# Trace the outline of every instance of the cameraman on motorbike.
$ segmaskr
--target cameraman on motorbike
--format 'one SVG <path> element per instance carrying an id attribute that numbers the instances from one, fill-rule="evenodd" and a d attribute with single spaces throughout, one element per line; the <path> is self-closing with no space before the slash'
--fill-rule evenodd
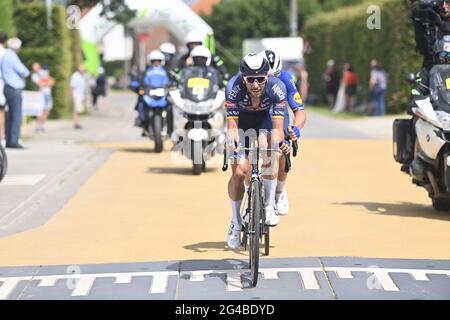
<path id="1" fill-rule="evenodd" d="M 181 72 L 180 78 L 181 80 L 186 79 L 192 68 L 204 68 L 204 77 L 212 80 L 213 85 L 220 86 L 219 79 L 219 75 L 218 71 L 214 68 L 210 66 L 212 56 L 210 51 L 204 46 L 200 45 L 193 48 L 190 54 L 193 64 L 184 68 Z"/>
<path id="2" fill-rule="evenodd" d="M 419 81 L 426 85 L 428 84 L 429 72 L 434 63 L 433 54 L 433 46 L 437 40 L 441 38 L 445 35 L 450 35 L 450 0 L 419 0 L 413 4 L 412 11 L 412 19 L 414 24 L 415 30 L 416 49 L 423 57 L 423 62 L 421 71 L 418 74 Z M 421 86 L 416 88 L 419 93 L 423 93 L 423 87 Z M 417 93 L 413 91 L 413 95 L 417 95 Z"/>

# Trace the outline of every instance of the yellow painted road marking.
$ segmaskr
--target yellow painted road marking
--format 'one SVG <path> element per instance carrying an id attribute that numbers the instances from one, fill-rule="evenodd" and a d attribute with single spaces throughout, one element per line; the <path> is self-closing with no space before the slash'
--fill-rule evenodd
<path id="1" fill-rule="evenodd" d="M 118 149 L 110 158 L 81 188 L 75 197 L 45 225 L 29 231 L 0 239 L 0 265 L 77 264 L 192 259 L 248 258 L 246 252 L 225 249 L 226 234 L 231 216 L 226 188 L 230 172 L 222 173 L 219 164 L 201 176 L 191 176 L 191 166 L 171 163 L 168 150 L 161 154 L 150 153 L 149 143 L 104 144 L 103 147 Z M 350 140 L 305 140 L 300 143 L 300 157 L 293 160 L 293 169 L 288 178 L 288 188 L 290 211 L 272 231 L 270 257 L 341 256 L 450 259 L 450 213 L 434 212 L 425 191 L 412 185 L 409 177 L 400 171 L 392 156 L 392 143 L 388 141 Z"/>

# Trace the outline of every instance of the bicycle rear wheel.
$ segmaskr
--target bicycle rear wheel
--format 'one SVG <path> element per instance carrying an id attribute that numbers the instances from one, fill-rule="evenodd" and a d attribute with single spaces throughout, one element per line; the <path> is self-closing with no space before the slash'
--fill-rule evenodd
<path id="1" fill-rule="evenodd" d="M 252 285 L 256 286 L 258 281 L 259 265 L 260 238 L 260 227 L 261 211 L 262 207 L 261 202 L 261 189 L 259 181 L 256 180 L 251 183 L 252 192 L 251 195 L 251 208 L 249 220 L 249 248 L 250 254 L 249 261 L 251 272 L 251 277 Z"/>

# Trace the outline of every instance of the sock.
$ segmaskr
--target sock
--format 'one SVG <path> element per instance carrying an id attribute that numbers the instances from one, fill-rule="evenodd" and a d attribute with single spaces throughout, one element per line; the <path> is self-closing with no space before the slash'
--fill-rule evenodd
<path id="1" fill-rule="evenodd" d="M 277 181 L 276 179 L 270 180 L 264 179 L 263 181 L 265 193 L 265 206 L 275 206 L 275 195 L 276 191 Z"/>
<path id="2" fill-rule="evenodd" d="M 238 201 L 236 201 L 230 200 L 232 209 L 232 223 L 236 226 L 240 226 L 242 223 L 241 218 L 240 211 L 242 200 L 242 199 Z"/>
<path id="3" fill-rule="evenodd" d="M 276 194 L 277 193 L 281 193 L 285 191 L 285 188 L 286 180 L 282 181 L 281 180 L 277 180 Z"/>

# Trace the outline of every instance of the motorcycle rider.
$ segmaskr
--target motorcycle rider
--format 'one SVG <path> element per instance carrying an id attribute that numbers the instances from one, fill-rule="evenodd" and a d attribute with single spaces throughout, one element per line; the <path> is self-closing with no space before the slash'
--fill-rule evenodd
<path id="1" fill-rule="evenodd" d="M 285 108 L 284 121 L 284 127 L 285 135 L 290 136 L 291 141 L 294 141 L 300 138 L 300 130 L 304 127 L 306 120 L 306 115 L 302 98 L 290 73 L 283 69 L 281 59 L 278 53 L 271 50 L 264 50 L 259 53 L 268 61 L 271 69 L 271 73 L 282 81 L 286 87 L 287 91 L 287 97 L 289 105 L 294 115 L 294 126 L 289 125 L 289 115 L 288 108 Z M 285 171 L 285 157 L 283 153 L 280 158 L 276 194 L 276 207 L 279 215 L 287 215 L 289 207 L 288 200 L 285 186 L 286 182 L 287 174 Z"/>
<path id="2" fill-rule="evenodd" d="M 178 80 L 178 76 L 175 69 L 175 63 L 176 63 L 175 59 L 176 49 L 174 45 L 170 42 L 165 42 L 160 45 L 159 50 L 164 54 L 165 60 L 164 67 L 169 78 L 170 82 L 169 86 L 176 86 Z M 167 122 L 168 126 L 167 131 L 170 137 L 173 131 L 173 109 L 172 111 L 173 106 L 169 103 L 167 110 Z"/>
<path id="3" fill-rule="evenodd" d="M 169 79 L 166 71 L 164 68 L 165 59 L 164 55 L 161 51 L 157 50 L 153 50 L 148 56 L 148 61 L 149 65 L 145 73 L 144 77 L 144 81 L 145 86 L 150 87 L 165 87 L 169 84 Z M 142 126 L 146 123 L 146 119 L 147 115 L 145 111 L 144 102 L 139 98 L 138 104 L 136 108 L 138 112 L 138 117 L 136 120 L 136 126 Z"/>
<path id="4" fill-rule="evenodd" d="M 238 154 L 232 164 L 232 175 L 228 184 L 228 192 L 232 208 L 232 219 L 227 239 L 228 246 L 233 249 L 238 248 L 240 244 L 241 217 L 240 210 L 245 189 L 244 181 L 248 175 L 250 168 L 248 153 L 239 151 L 239 141 L 247 142 L 244 135 L 251 130 L 256 130 L 258 134 L 258 140 L 260 145 L 278 146 L 284 140 L 283 127 L 283 121 L 286 105 L 286 88 L 282 81 L 275 77 L 269 75 L 270 67 L 268 61 L 258 54 L 252 53 L 247 55 L 241 60 L 239 73 L 232 77 L 228 83 L 226 90 L 227 127 L 227 136 L 226 145 L 228 154 Z M 266 218 L 265 223 L 270 226 L 276 226 L 280 220 L 275 208 L 276 173 L 272 172 L 268 161 L 275 156 L 275 162 L 271 160 L 272 164 L 277 163 L 279 155 L 276 151 L 270 159 L 263 159 L 263 168 L 270 170 L 263 173 L 263 180 L 265 196 L 265 205 Z M 289 152 L 289 146 L 283 142 L 280 147 L 281 152 Z"/>
<path id="5" fill-rule="evenodd" d="M 415 29 L 415 33 L 416 49 L 423 57 L 422 69 L 417 74 L 418 81 L 426 85 L 428 84 L 429 72 L 434 63 L 433 50 L 433 46 L 437 40 L 441 38 L 445 35 L 450 35 L 450 0 L 419 0 L 412 5 L 412 18 Z M 421 95 L 426 91 L 423 86 L 418 85 L 412 92 L 413 96 Z"/>
<path id="6" fill-rule="evenodd" d="M 182 69 L 188 65 L 192 65 L 193 61 L 192 62 L 191 52 L 194 48 L 198 46 L 203 45 L 204 39 L 201 33 L 194 31 L 192 31 L 187 34 L 186 39 L 186 45 L 188 49 L 188 52 L 180 57 L 178 64 L 178 69 Z M 225 66 L 223 61 L 220 56 L 215 55 L 211 54 L 211 66 L 218 70 L 218 71 L 221 76 L 223 81 L 227 81 L 229 78 L 229 74 Z"/>
<path id="7" fill-rule="evenodd" d="M 181 72 L 180 77 L 181 80 L 186 78 L 189 73 L 191 68 L 205 68 L 205 78 L 212 79 L 212 86 L 220 86 L 219 80 L 219 76 L 218 71 L 214 68 L 210 66 L 212 56 L 210 51 L 204 46 L 200 45 L 193 48 L 190 55 L 192 59 L 193 64 L 184 68 Z"/>

